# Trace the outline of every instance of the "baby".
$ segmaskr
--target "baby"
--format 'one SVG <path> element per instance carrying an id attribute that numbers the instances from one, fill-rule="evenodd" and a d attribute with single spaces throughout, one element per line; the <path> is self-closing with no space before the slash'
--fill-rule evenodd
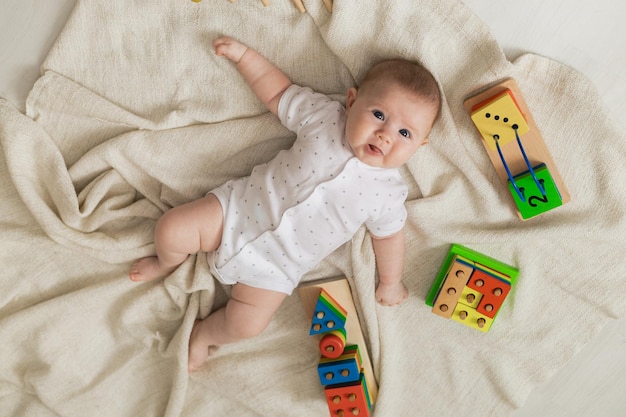
<path id="1" fill-rule="evenodd" d="M 441 99 L 436 81 L 429 72 L 417 64 L 402 60 L 386 61 L 373 66 L 359 88 L 348 89 L 345 107 L 323 95 L 293 84 L 284 73 L 253 49 L 231 38 L 223 37 L 214 41 L 215 53 L 234 62 L 253 92 L 286 127 L 298 134 L 292 148 L 280 152 L 272 161 L 254 168 L 249 177 L 227 182 L 200 199 L 169 210 L 157 222 L 154 235 L 156 256 L 143 258 L 134 263 L 130 271 L 132 281 L 147 281 L 168 275 L 191 255 L 201 251 L 207 252 L 212 272 L 221 283 L 232 285 L 231 297 L 225 306 L 194 324 L 190 339 L 188 367 L 192 372 L 206 361 L 211 350 L 217 346 L 257 335 L 264 330 L 286 296 L 290 295 L 303 275 L 341 245 L 350 240 L 364 223 L 371 234 L 379 279 L 375 294 L 377 301 L 386 306 L 402 303 L 409 295 L 402 281 L 405 251 L 403 227 L 405 223 L 407 189 L 398 170 L 428 139 L 428 135 L 438 115 Z"/>

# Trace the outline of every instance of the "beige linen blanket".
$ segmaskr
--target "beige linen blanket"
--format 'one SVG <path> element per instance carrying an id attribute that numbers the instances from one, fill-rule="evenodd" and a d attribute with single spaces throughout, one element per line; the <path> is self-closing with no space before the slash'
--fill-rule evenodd
<path id="1" fill-rule="evenodd" d="M 198 373 L 187 376 L 187 341 L 193 321 L 225 303 L 227 291 L 210 276 L 205 256 L 193 256 L 167 279 L 137 285 L 126 278 L 131 260 L 153 253 L 152 227 L 164 210 L 199 197 L 228 179 L 242 176 L 292 143 L 294 138 L 255 98 L 231 63 L 214 55 L 210 42 L 219 35 L 231 35 L 260 50 L 296 81 L 341 100 L 375 60 L 402 56 L 420 61 L 435 73 L 445 97 L 441 119 L 434 128 L 429 145 L 419 150 L 403 171 L 410 188 L 405 281 L 412 295 L 401 307 L 383 308 L 374 301 L 375 267 L 370 239 L 363 229 L 304 280 L 348 275 L 380 387 L 376 416 L 504 416 L 523 404 L 532 388 L 550 376 L 608 321 L 626 315 L 626 238 L 626 136 L 607 116 L 592 85 L 578 73 L 546 58 L 528 55 L 509 63 L 488 30 L 459 0 L 337 0 L 331 15 L 319 0 L 304 0 L 308 12 L 301 15 L 289 0 L 276 0 L 265 9 L 259 1 L 114 0 L 80 0 L 42 68 L 42 75 L 28 96 L 26 116 L 0 99 L 0 138 L 3 154 L 0 169 L 0 416 L 187 416 L 325 416 L 327 408 L 315 369 L 318 357 L 298 295 L 289 297 L 262 336 L 221 348 Z M 509 192 L 502 186 L 463 107 L 463 100 L 476 89 L 507 77 L 515 78 L 571 194 L 571 203 L 524 223 L 516 216 Z M 423 301 L 452 242 L 459 243 L 520 268 L 519 280 L 487 335 L 433 315 Z"/>

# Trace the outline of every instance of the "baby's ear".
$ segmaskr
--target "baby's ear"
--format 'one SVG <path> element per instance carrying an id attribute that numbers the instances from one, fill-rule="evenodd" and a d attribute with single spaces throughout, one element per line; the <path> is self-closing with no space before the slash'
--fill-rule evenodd
<path id="1" fill-rule="evenodd" d="M 356 99 L 358 91 L 357 88 L 353 87 L 348 90 L 346 100 L 346 110 L 349 111 Z"/>

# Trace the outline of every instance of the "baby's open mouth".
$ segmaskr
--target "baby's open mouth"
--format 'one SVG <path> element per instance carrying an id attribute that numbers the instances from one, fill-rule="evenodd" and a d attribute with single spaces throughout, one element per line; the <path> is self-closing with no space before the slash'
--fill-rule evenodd
<path id="1" fill-rule="evenodd" d="M 381 149 L 373 145 L 370 144 L 368 145 L 371 152 L 379 154 L 383 155 Z"/>

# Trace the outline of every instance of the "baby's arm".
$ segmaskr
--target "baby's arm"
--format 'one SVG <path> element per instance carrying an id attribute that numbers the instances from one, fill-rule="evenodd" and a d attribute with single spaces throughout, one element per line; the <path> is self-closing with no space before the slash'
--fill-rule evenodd
<path id="1" fill-rule="evenodd" d="M 213 44 L 215 51 L 218 56 L 224 56 L 236 63 L 238 69 L 251 89 L 273 114 L 277 114 L 279 101 L 284 91 L 292 84 L 290 79 L 279 69 L 259 53 L 236 40 L 228 37 L 222 37 L 215 40 Z"/>
<path id="2" fill-rule="evenodd" d="M 373 245 L 379 276 L 379 283 L 376 289 L 376 299 L 381 304 L 387 306 L 399 304 L 408 298 L 408 291 L 402 282 L 402 275 L 404 267 L 405 253 L 405 242 L 403 229 L 393 235 L 382 238 L 372 236 Z"/>

